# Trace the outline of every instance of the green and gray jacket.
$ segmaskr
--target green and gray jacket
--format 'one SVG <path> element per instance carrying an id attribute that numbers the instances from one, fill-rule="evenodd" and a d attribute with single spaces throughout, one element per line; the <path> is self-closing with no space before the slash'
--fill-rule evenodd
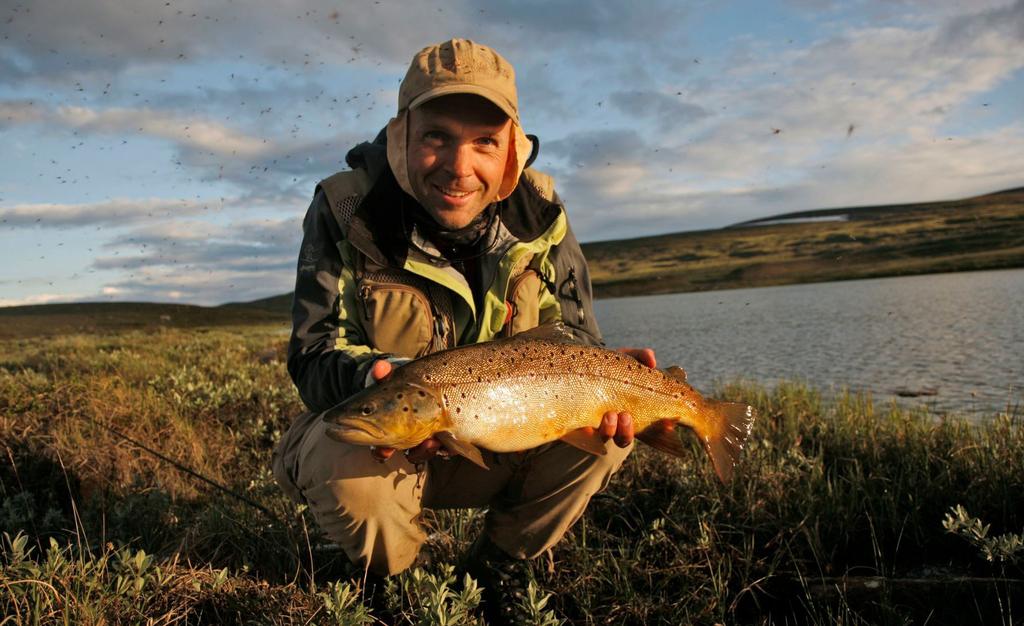
<path id="1" fill-rule="evenodd" d="M 464 275 L 451 266 L 405 217 L 405 209 L 417 201 L 402 191 L 388 166 L 382 136 L 373 143 L 362 143 L 345 157 L 352 170 L 338 173 L 320 182 L 305 218 L 292 311 L 293 327 L 288 354 L 288 369 L 306 406 L 317 412 L 329 409 L 362 388 L 370 365 L 377 358 L 391 356 L 414 358 L 446 348 L 507 336 L 561 318 L 584 343 L 601 344 L 601 336 L 593 314 L 589 270 L 549 176 L 526 168 L 513 194 L 499 203 L 498 218 L 491 223 L 490 245 L 480 260 L 483 297 L 479 308 Z"/>

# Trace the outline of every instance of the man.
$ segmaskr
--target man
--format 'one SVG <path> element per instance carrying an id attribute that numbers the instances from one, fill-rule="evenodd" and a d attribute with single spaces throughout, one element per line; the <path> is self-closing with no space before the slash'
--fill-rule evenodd
<path id="1" fill-rule="evenodd" d="M 381 576 L 398 573 L 412 565 L 426 536 L 416 521 L 422 508 L 488 507 L 483 533 L 471 549 L 466 566 L 483 584 L 488 612 L 506 622 L 511 614 L 501 614 L 517 579 L 506 574 L 554 545 L 583 512 L 591 496 L 604 487 L 630 451 L 634 431 L 629 413 L 607 413 L 599 427 L 606 439 L 615 439 L 606 456 L 593 456 L 558 441 L 523 453 L 499 454 L 484 451 L 488 472 L 459 457 L 449 457 L 433 437 L 405 453 L 350 445 L 327 438 L 319 414 L 385 377 L 404 361 L 441 349 L 508 336 L 550 321 L 562 319 L 584 343 L 601 343 L 593 313 L 588 269 L 549 176 L 527 168 L 538 146 L 521 128 L 512 66 L 492 49 L 459 38 L 426 48 L 416 55 L 400 87 L 398 113 L 373 143 L 362 143 L 346 155 L 351 169 L 320 182 L 305 220 L 295 292 L 288 368 L 309 411 L 295 421 L 275 452 L 274 474 L 291 498 L 307 504 L 320 525 L 354 562 Z M 653 350 L 626 350 L 653 368 Z"/>

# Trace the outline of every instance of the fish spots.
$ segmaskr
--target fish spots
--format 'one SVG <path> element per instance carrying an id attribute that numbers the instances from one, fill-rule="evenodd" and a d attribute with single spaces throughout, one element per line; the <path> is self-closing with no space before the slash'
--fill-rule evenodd
<path id="1" fill-rule="evenodd" d="M 404 393 L 400 393 L 402 392 L 398 393 L 396 397 L 400 400 L 404 398 Z"/>
<path id="2" fill-rule="evenodd" d="M 456 414 L 461 413 L 461 407 L 456 407 Z"/>
<path id="3" fill-rule="evenodd" d="M 427 396 L 425 395 L 427 395 L 425 391 L 423 390 L 418 390 L 417 393 L 418 396 L 422 398 Z"/>
<path id="4" fill-rule="evenodd" d="M 403 406 L 402 410 L 404 411 L 402 412 L 408 412 L 410 411 L 410 407 L 408 406 Z"/>
<path id="5" fill-rule="evenodd" d="M 424 376 L 424 380 L 428 382 L 431 382 L 432 380 L 432 376 L 428 374 Z"/>
<path id="6" fill-rule="evenodd" d="M 467 397 L 467 396 L 466 392 L 461 392 L 461 394 L 460 394 L 462 399 L 466 399 Z"/>

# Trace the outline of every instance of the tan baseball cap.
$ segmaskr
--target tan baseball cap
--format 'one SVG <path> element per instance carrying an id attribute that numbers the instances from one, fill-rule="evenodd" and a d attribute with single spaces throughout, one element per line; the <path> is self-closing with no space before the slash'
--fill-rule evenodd
<path id="1" fill-rule="evenodd" d="M 523 131 L 520 122 L 514 69 L 506 59 L 489 47 L 466 39 L 453 39 L 425 48 L 416 54 L 399 88 L 398 113 L 388 124 L 387 133 L 388 159 L 397 180 L 406 193 L 414 195 L 409 181 L 406 150 L 407 146 L 408 112 L 430 100 L 450 94 L 472 94 L 485 98 L 503 111 L 512 121 L 512 135 L 505 175 L 499 188 L 497 200 L 503 199 L 512 193 L 532 151 L 532 144 Z"/>
<path id="2" fill-rule="evenodd" d="M 414 58 L 401 85 L 399 92 L 399 109 L 414 109 L 423 103 L 437 97 L 456 93 L 477 95 L 485 98 L 496 105 L 515 122 L 519 123 L 517 94 L 514 69 L 511 64 L 493 49 L 466 39 L 453 39 L 423 49 Z"/>

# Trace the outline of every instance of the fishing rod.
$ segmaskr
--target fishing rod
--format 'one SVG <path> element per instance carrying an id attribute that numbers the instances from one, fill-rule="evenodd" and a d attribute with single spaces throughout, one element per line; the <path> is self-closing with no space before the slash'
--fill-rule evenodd
<path id="1" fill-rule="evenodd" d="M 138 441 L 114 428 L 95 419 L 88 415 L 84 415 L 87 420 L 171 465 L 178 470 L 189 475 L 226 494 L 258 510 L 274 521 L 287 528 L 288 524 L 273 512 L 261 504 L 246 496 L 236 492 L 224 485 L 199 473 L 180 462 Z"/>

